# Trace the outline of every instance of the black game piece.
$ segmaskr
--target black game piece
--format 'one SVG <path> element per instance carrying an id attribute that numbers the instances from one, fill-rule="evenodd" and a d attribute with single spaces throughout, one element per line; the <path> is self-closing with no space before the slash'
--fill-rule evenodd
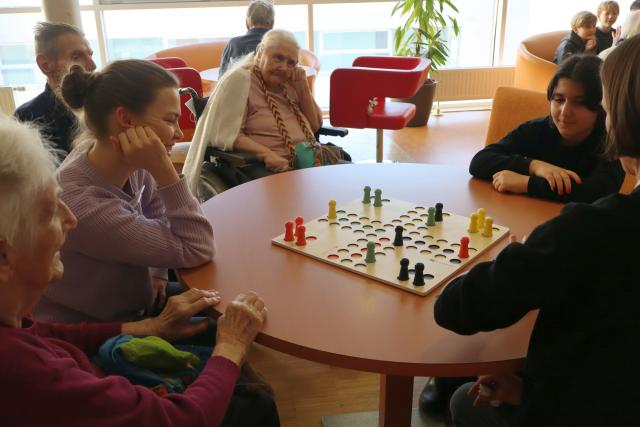
<path id="1" fill-rule="evenodd" d="M 436 203 L 435 208 L 436 208 L 435 219 L 436 222 L 442 222 L 443 220 L 443 216 L 442 212 L 443 208 L 443 204 L 441 203 Z"/>
<path id="2" fill-rule="evenodd" d="M 403 237 L 403 233 L 404 229 L 402 226 L 399 225 L 395 227 L 395 237 L 393 243 L 394 246 L 403 246 L 404 241 Z"/>
<path id="3" fill-rule="evenodd" d="M 401 281 L 405 281 L 409 280 L 409 259 L 403 257 L 400 261 L 401 268 L 398 276 L 397 279 Z"/>
<path id="4" fill-rule="evenodd" d="M 425 285 L 424 276 L 424 264 L 422 263 L 416 263 L 415 268 L 415 273 L 413 283 L 414 286 L 421 286 Z"/>

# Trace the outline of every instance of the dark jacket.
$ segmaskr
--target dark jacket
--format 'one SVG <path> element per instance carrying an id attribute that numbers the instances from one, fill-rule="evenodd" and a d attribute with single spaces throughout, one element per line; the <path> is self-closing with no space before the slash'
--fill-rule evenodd
<path id="1" fill-rule="evenodd" d="M 600 54 L 599 53 L 613 45 L 613 38 L 615 34 L 615 29 L 612 28 L 608 33 L 603 32 L 598 28 L 596 28 L 596 53 Z"/>
<path id="2" fill-rule="evenodd" d="M 545 179 L 537 176 L 530 176 L 527 192 L 530 196 L 564 202 L 578 201 L 590 203 L 609 194 L 619 191 L 624 179 L 624 172 L 619 161 L 608 161 L 603 157 L 606 131 L 600 119 L 593 132 L 585 141 L 574 147 L 561 146 L 562 138 L 549 115 L 523 123 L 497 143 L 487 146 L 476 154 L 470 163 L 469 170 L 473 176 L 490 181 L 494 174 L 503 170 L 509 170 L 524 175 L 529 175 L 529 167 L 532 160 L 540 160 L 576 172 L 582 180 L 582 184 L 572 183 L 572 193 L 561 196 L 552 190 Z"/>
<path id="3" fill-rule="evenodd" d="M 219 77 L 221 77 L 227 70 L 231 62 L 235 59 L 243 56 L 254 51 L 260 42 L 265 33 L 270 30 L 263 28 L 254 28 L 247 31 L 245 35 L 232 38 L 226 46 L 223 52 L 220 66 Z"/>
<path id="4" fill-rule="evenodd" d="M 55 149 L 59 150 L 58 155 L 62 161 L 72 149 L 72 142 L 78 128 L 78 120 L 76 116 L 54 93 L 50 86 L 47 84 L 44 91 L 36 97 L 17 108 L 14 114 L 18 120 L 25 122 L 32 122 L 38 125 L 44 138 L 48 140 Z"/>
<path id="5" fill-rule="evenodd" d="M 561 41 L 557 49 L 552 62 L 558 64 L 568 57 L 575 54 L 588 53 L 595 53 L 595 51 L 586 51 L 586 43 L 572 30 L 571 33 Z"/>
<path id="6" fill-rule="evenodd" d="M 464 335 L 507 327 L 515 323 L 531 310 L 540 310 L 531 335 L 523 376 L 523 397 L 519 410 L 521 418 L 519 426 L 638 426 L 636 404 L 640 379 L 640 324 L 637 238 L 640 234 L 640 187 L 630 195 L 613 194 L 592 204 L 567 204 L 559 216 L 536 228 L 524 244 L 512 243 L 503 250 L 494 261 L 478 264 L 466 274 L 455 279 L 445 288 L 435 304 L 435 320 L 443 327 Z"/>

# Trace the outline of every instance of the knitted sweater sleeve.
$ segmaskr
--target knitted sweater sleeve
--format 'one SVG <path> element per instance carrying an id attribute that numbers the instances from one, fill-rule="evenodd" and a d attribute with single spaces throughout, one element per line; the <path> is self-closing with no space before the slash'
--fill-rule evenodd
<path id="1" fill-rule="evenodd" d="M 183 394 L 171 394 L 161 397 L 145 387 L 133 385 L 122 376 L 99 377 L 78 367 L 73 359 L 59 354 L 36 342 L 14 341 L 3 343 L 11 346 L 11 350 L 0 353 L 0 375 L 3 379 L 3 387 L 0 394 L 3 404 L 3 421 L 14 427 L 41 425 L 105 427 L 109 426 L 132 427 L 147 426 L 162 427 L 179 426 L 202 427 L 215 427 L 220 425 L 230 401 L 239 370 L 237 366 L 229 360 L 219 357 L 211 358 L 195 382 L 191 384 Z"/>
<path id="2" fill-rule="evenodd" d="M 527 193 L 531 196 L 567 203 L 568 202 L 581 202 L 590 203 L 600 198 L 619 191 L 624 179 L 625 175 L 619 160 L 609 161 L 603 158 L 599 160 L 597 165 L 591 174 L 582 178 L 581 185 L 572 180 L 571 194 L 565 194 L 561 196 L 551 189 L 546 179 L 536 176 L 530 176 Z"/>
<path id="3" fill-rule="evenodd" d="M 78 218 L 78 227 L 69 233 L 67 245 L 71 249 L 92 257 L 148 267 L 162 267 L 187 268 L 197 266 L 210 260 L 214 256 L 213 228 L 204 215 L 198 202 L 188 189 L 185 180 L 181 180 L 175 183 L 157 190 L 157 196 L 164 204 L 165 214 L 150 218 L 142 214 L 126 200 L 110 197 L 98 197 L 90 192 L 99 190 L 78 186 L 65 188 L 62 197 Z"/>
<path id="4" fill-rule="evenodd" d="M 593 215 L 589 215 L 589 205 L 567 205 L 559 216 L 536 228 L 524 244 L 512 243 L 503 250 L 494 261 L 481 263 L 472 268 L 468 273 L 455 279 L 448 284 L 436 302 L 434 309 L 435 320 L 438 324 L 459 334 L 472 334 L 482 331 L 489 331 L 509 326 L 516 322 L 531 310 L 539 308 L 553 298 L 561 299 L 561 293 L 566 292 L 567 284 L 576 282 L 576 270 L 566 266 L 576 263 L 576 247 L 587 246 L 583 239 L 591 238 L 582 231 L 593 225 Z"/>
<path id="5" fill-rule="evenodd" d="M 478 178 L 490 181 L 495 173 L 505 170 L 509 170 L 524 175 L 529 175 L 529 166 L 532 159 L 525 156 L 531 141 L 536 139 L 539 123 L 527 122 L 522 124 L 512 131 L 498 142 L 490 145 L 478 152 L 473 158 L 470 164 L 469 169 L 470 174 Z"/>
<path id="6" fill-rule="evenodd" d="M 87 323 L 69 324 L 55 323 L 33 322 L 37 335 L 41 337 L 47 337 L 60 339 L 71 343 L 82 350 L 86 354 L 91 355 L 95 354 L 103 343 L 109 338 L 121 333 L 122 324 L 118 322 L 112 323 Z"/>

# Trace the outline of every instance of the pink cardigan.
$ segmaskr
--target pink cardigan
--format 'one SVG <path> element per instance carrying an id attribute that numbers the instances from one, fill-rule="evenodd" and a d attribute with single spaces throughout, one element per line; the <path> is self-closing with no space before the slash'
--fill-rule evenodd
<path id="1" fill-rule="evenodd" d="M 2 415 L 2 425 L 17 427 L 45 426 L 50 427 L 112 427 L 172 426 L 207 427 L 219 426 L 227 409 L 239 372 L 237 365 L 222 357 L 212 357 L 197 380 L 182 394 L 173 394 L 160 397 L 148 389 L 130 384 L 125 378 L 117 376 L 105 376 L 89 359 L 106 339 L 120 333 L 122 325 L 118 323 L 65 325 L 36 323 L 24 318 L 22 328 L 0 327 L 0 411 Z"/>
<path id="2" fill-rule="evenodd" d="M 163 188 L 158 188 L 152 176 L 144 170 L 137 170 L 132 174 L 124 191 L 110 183 L 93 167 L 86 154 L 91 145 L 90 141 L 77 147 L 67 158 L 58 171 L 58 179 L 62 189 L 61 197 L 78 219 L 78 227 L 68 233 L 61 255 L 65 270 L 63 279 L 50 285 L 32 313 L 40 321 L 73 323 L 77 322 L 126 321 L 138 319 L 142 310 L 151 304 L 152 294 L 150 274 L 166 274 L 165 268 L 185 268 L 194 267 L 211 260 L 214 254 L 213 230 L 196 199 L 189 190 L 184 179 Z"/>

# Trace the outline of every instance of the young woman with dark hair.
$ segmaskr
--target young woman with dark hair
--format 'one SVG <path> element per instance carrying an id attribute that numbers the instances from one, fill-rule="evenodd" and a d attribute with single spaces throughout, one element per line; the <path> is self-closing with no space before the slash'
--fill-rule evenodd
<path id="1" fill-rule="evenodd" d="M 470 173 L 476 177 L 491 181 L 496 191 L 520 194 L 565 202 L 576 201 L 591 202 L 601 197 L 618 191 L 624 179 L 624 174 L 618 161 L 609 161 L 603 157 L 605 137 L 604 114 L 601 106 L 602 86 L 599 74 L 601 59 L 592 55 L 576 55 L 569 58 L 559 66 L 548 87 L 547 96 L 550 106 L 550 115 L 523 123 L 497 143 L 488 146 L 476 154 L 472 160 L 469 169 Z"/>
<path id="2" fill-rule="evenodd" d="M 436 322 L 446 328 L 464 335 L 508 327 L 533 310 L 539 310 L 530 340 L 522 375 L 508 374 L 485 375 L 459 389 L 451 400 L 452 419 L 457 427 L 488 426 L 637 426 L 637 386 L 640 376 L 637 359 L 640 348 L 640 312 L 637 307 L 640 294 L 637 278 L 637 257 L 635 240 L 640 234 L 640 179 L 630 195 L 612 194 L 591 204 L 569 203 L 557 217 L 536 228 L 524 243 L 511 243 L 492 261 L 479 264 L 447 285 L 436 302 L 434 310 Z M 620 159 L 625 172 L 640 177 L 640 36 L 625 41 L 609 55 L 602 70 L 609 154 Z"/>

